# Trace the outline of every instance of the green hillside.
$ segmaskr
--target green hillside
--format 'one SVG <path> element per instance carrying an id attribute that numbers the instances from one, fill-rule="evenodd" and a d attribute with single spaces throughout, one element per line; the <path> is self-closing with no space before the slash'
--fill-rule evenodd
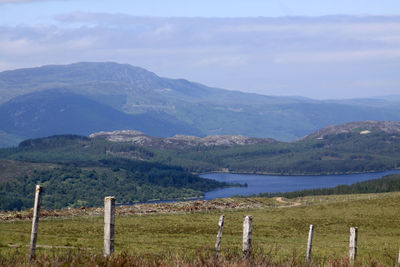
<path id="1" fill-rule="evenodd" d="M 164 149 L 148 148 L 126 142 L 121 143 L 70 135 L 29 140 L 22 142 L 18 148 L 0 149 L 0 157 L 29 161 L 64 162 L 80 160 L 96 160 L 113 157 L 121 157 L 161 162 L 167 164 L 181 166 L 193 171 L 216 171 L 222 168 L 228 168 L 232 171 L 255 172 L 287 173 L 291 174 L 298 173 L 309 173 L 334 172 L 341 173 L 380 170 L 397 168 L 400 150 L 400 134 L 377 131 L 366 135 L 361 135 L 357 132 L 329 135 L 321 139 L 306 139 L 295 142 L 287 143 L 282 142 L 252 145 L 237 145 L 232 147 L 222 146 L 209 146 L 187 147 L 180 149 Z"/>
<path id="2" fill-rule="evenodd" d="M 22 142 L 19 148 L 7 149 L 0 150 L 1 157 L 15 160 L 1 160 L 2 168 L 0 172 L 0 209 L 4 210 L 23 209 L 30 208 L 35 185 L 40 184 L 45 186 L 47 194 L 43 199 L 44 208 L 58 208 L 80 206 L 92 206 L 101 205 L 105 195 L 116 195 L 121 203 L 127 203 L 157 199 L 171 199 L 201 197 L 204 192 L 228 185 L 226 184 L 203 178 L 185 171 L 180 167 L 170 166 L 155 162 L 144 161 L 144 159 L 151 157 L 152 153 L 142 148 L 133 146 L 123 146 L 109 142 L 102 142 L 79 136 L 67 135 L 69 136 L 55 136 L 47 139 L 29 140 Z M 119 158 L 113 155 L 114 150 L 120 152 L 125 151 L 133 159 Z"/>
<path id="3" fill-rule="evenodd" d="M 43 185 L 45 189 L 45 195 L 42 201 L 44 208 L 50 209 L 85 206 L 99 206 L 103 203 L 105 195 L 113 195 L 117 197 L 119 202 L 127 204 L 137 201 L 145 201 L 155 199 L 172 199 L 200 197 L 205 192 L 219 187 L 226 186 L 226 184 L 202 178 L 188 173 L 177 167 L 172 167 L 154 163 L 126 160 L 105 160 L 98 162 L 82 162 L 78 164 L 60 165 L 49 170 L 37 171 L 0 184 L 0 210 L 27 209 L 31 207 L 36 183 Z"/>
<path id="4" fill-rule="evenodd" d="M 375 132 L 367 135 L 361 135 L 357 133 L 351 133 L 328 136 L 321 140 L 313 139 L 307 139 L 291 143 L 276 143 L 229 147 L 206 147 L 181 150 L 164 150 L 155 154 L 155 161 L 181 166 L 189 170 L 199 172 L 219 171 L 223 169 L 233 172 L 246 173 L 265 173 L 286 175 L 305 174 L 332 174 L 379 171 L 400 168 L 400 134 L 389 134 L 381 132 Z"/>
<path id="5" fill-rule="evenodd" d="M 22 142 L 18 148 L 0 149 L 0 157 L 9 159 L 36 162 L 69 162 L 107 159 L 118 157 L 143 160 L 181 167 L 190 172 L 200 172 L 219 171 L 223 169 L 233 172 L 252 173 L 266 173 L 287 175 L 302 174 L 330 174 L 381 171 L 395 169 L 400 166 L 400 134 L 377 131 L 366 135 L 361 135 L 357 132 L 325 136 L 324 139 L 306 139 L 290 143 L 279 142 L 275 143 L 251 145 L 237 145 L 232 147 L 222 146 L 209 146 L 188 147 L 181 149 L 164 149 L 148 148 L 127 142 L 121 143 L 76 136 L 55 136 L 48 138 L 29 140 Z"/>

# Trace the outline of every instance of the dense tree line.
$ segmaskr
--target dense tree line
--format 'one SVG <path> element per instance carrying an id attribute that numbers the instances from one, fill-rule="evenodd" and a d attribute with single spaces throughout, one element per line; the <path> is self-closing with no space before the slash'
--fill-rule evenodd
<path id="1" fill-rule="evenodd" d="M 101 139 L 92 139 L 87 137 L 75 135 L 57 135 L 51 137 L 35 139 L 31 139 L 21 142 L 17 148 L 0 149 L 0 158 L 5 158 L 23 161 L 38 162 L 47 162 L 64 163 L 74 161 L 99 161 L 97 160 L 119 157 L 144 160 L 149 160 L 155 155 L 147 148 L 128 143 L 123 143 L 111 142 Z"/>
<path id="2" fill-rule="evenodd" d="M 173 199 L 187 197 L 200 197 L 206 191 L 228 185 L 216 181 L 202 178 L 184 171 L 179 167 L 168 166 L 157 163 L 135 161 L 126 159 L 112 159 L 99 162 L 81 162 L 66 164 L 59 168 L 42 171 L 35 171 L 31 174 L 23 176 L 8 182 L 0 183 L 0 210 L 17 210 L 31 208 L 33 204 L 34 193 L 36 184 L 41 184 L 44 188 L 42 203 L 44 208 L 56 208 L 86 206 L 96 206 L 101 205 L 105 196 L 110 195 L 116 196 L 118 203 L 131 203 L 135 201 L 145 201 L 153 199 Z"/>
<path id="3" fill-rule="evenodd" d="M 374 132 L 367 135 L 361 135 L 357 133 L 351 133 L 327 136 L 322 140 L 308 139 L 291 143 L 280 143 L 227 147 L 206 147 L 181 150 L 163 150 L 155 153 L 155 160 L 168 164 L 181 166 L 190 171 L 203 172 L 227 169 L 232 172 L 253 173 L 265 173 L 286 175 L 303 174 L 332 174 L 381 171 L 400 168 L 400 134 L 388 134 L 381 132 Z"/>
<path id="4" fill-rule="evenodd" d="M 74 161 L 97 161 L 105 159 L 121 158 L 138 159 L 142 161 L 159 162 L 167 165 L 180 166 L 184 169 L 191 172 L 205 172 L 226 169 L 233 172 L 254 173 L 266 173 L 287 175 L 296 174 L 331 174 L 378 171 L 400 168 L 400 135 L 381 132 L 373 132 L 367 135 L 361 135 L 357 132 L 327 136 L 322 140 L 308 139 L 290 143 L 280 142 L 276 143 L 228 147 L 220 146 L 206 146 L 190 147 L 182 149 L 158 149 L 144 147 L 127 143 L 119 143 L 102 140 L 70 135 L 23 141 L 18 148 L 0 150 L 0 158 L 14 159 L 23 161 L 44 162 L 57 162 L 68 163 Z"/>
<path id="5" fill-rule="evenodd" d="M 400 191 L 400 174 L 394 174 L 392 175 L 388 175 L 381 178 L 360 182 L 355 183 L 351 185 L 340 185 L 333 188 L 312 189 L 308 190 L 304 190 L 292 192 L 280 193 L 261 193 L 256 196 L 260 197 L 271 197 L 282 196 L 288 198 L 292 198 L 308 196 L 319 195 L 353 194 L 372 193 L 376 193 L 393 192 Z"/>

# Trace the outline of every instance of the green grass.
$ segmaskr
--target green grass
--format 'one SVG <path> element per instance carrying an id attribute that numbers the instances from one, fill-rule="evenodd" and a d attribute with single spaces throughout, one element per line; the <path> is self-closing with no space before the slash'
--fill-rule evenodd
<path id="1" fill-rule="evenodd" d="M 387 265 L 394 265 L 400 245 L 399 213 L 400 209 L 400 193 L 388 193 L 385 194 L 309 197 L 296 199 L 304 205 L 297 207 L 277 208 L 269 207 L 259 209 L 215 211 L 209 212 L 116 216 L 115 250 L 117 255 L 126 252 L 132 255 L 143 256 L 150 255 L 165 258 L 175 254 L 186 260 L 194 259 L 199 256 L 199 251 L 210 254 L 213 249 L 218 229 L 218 220 L 221 213 L 226 214 L 220 254 L 227 259 L 239 255 L 241 250 L 243 216 L 248 214 L 253 215 L 253 243 L 255 254 L 270 256 L 276 261 L 294 258 L 304 260 L 309 224 L 315 224 L 313 259 L 321 263 L 334 259 L 345 259 L 348 254 L 349 227 L 354 226 L 359 227 L 358 254 L 360 262 L 370 263 L 374 260 Z M 38 245 L 69 246 L 74 248 L 45 249 L 39 247 L 37 253 L 41 255 L 52 253 L 64 254 L 71 250 L 88 249 L 90 253 L 101 254 L 103 243 L 103 217 L 74 217 L 41 219 L 39 227 Z M 31 222 L 25 221 L 0 222 L 0 257 L 10 257 L 18 249 L 9 247 L 9 244 L 20 245 L 19 253 L 28 252 Z"/>

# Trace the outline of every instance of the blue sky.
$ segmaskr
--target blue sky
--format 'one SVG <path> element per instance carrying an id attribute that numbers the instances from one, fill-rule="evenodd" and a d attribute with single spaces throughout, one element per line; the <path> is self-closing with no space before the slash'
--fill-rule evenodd
<path id="1" fill-rule="evenodd" d="M 132 0 L 123 1 L 119 0 L 114 1 L 104 0 L 58 0 L 53 1 L 29 0 L 0 0 L 2 20 L 12 24 L 23 22 L 24 23 L 50 21 L 55 14 L 80 11 L 91 12 L 124 13 L 137 16 L 212 17 L 250 17 L 265 16 L 269 17 L 290 16 L 306 16 L 343 15 L 389 15 L 400 14 L 400 1 L 396 0 L 292 0 L 252 0 L 248 1 L 238 0 Z"/>
<path id="2" fill-rule="evenodd" d="M 12 69 L 50 64 L 66 64 L 81 61 L 112 61 L 144 67 L 162 76 L 174 78 L 184 78 L 217 87 L 273 95 L 296 95 L 320 99 L 366 97 L 381 95 L 400 94 L 400 78 L 397 71 L 400 67 L 400 1 L 353 0 L 317 1 L 313 0 L 269 1 L 204 0 L 200 1 L 166 0 L 127 1 L 63 0 L 48 1 L 34 0 L 0 0 L 0 71 Z"/>

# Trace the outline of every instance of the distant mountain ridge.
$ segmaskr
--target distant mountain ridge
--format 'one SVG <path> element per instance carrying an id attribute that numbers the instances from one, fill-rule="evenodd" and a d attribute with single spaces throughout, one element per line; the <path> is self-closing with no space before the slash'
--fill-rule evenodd
<path id="1" fill-rule="evenodd" d="M 300 97 L 280 97 L 246 93 L 210 87 L 182 79 L 171 79 L 159 77 L 154 73 L 139 67 L 109 62 L 81 62 L 68 65 L 54 65 L 0 72 L 0 145 L 16 145 L 16 140 L 67 133 L 87 135 L 94 132 L 127 129 L 138 130 L 150 135 L 169 137 L 181 134 L 199 136 L 222 135 L 241 135 L 262 138 L 271 138 L 282 141 L 295 140 L 329 125 L 335 125 L 355 121 L 375 120 L 380 121 L 400 121 L 400 99 L 394 98 L 359 99 L 319 101 Z M 69 112 L 58 112 L 73 99 L 82 106 L 70 103 Z M 57 95 L 57 106 L 49 102 L 51 94 Z M 52 124 L 58 125 L 56 132 Z M 71 95 L 62 99 L 67 93 Z"/>
<path id="2" fill-rule="evenodd" d="M 94 131 L 109 130 L 115 130 L 123 128 L 136 129 L 147 132 L 156 136 L 170 136 L 179 132 L 189 134 L 202 135 L 201 131 L 183 122 L 179 122 L 167 114 L 161 113 L 131 114 L 127 114 L 117 110 L 109 106 L 92 100 L 84 96 L 73 93 L 63 90 L 46 90 L 27 94 L 15 98 L 0 106 L 0 121 L 1 129 L 6 132 L 11 134 L 28 136 L 34 138 L 58 134 L 67 134 L 72 133 L 86 136 Z"/>
<path id="3" fill-rule="evenodd" d="M 265 144 L 271 144 L 280 142 L 271 138 L 260 138 L 248 137 L 241 135 L 218 135 L 202 137 L 183 135 L 177 135 L 172 137 L 162 138 L 149 136 L 142 132 L 133 130 L 116 130 L 118 131 L 107 132 L 103 131 L 95 133 L 89 135 L 90 138 L 98 139 L 102 139 L 113 142 L 126 142 L 141 146 L 150 147 L 161 149 L 167 148 L 170 149 L 178 149 L 189 148 L 199 146 L 224 146 L 229 147 L 237 145 L 246 146 L 244 145 Z M 319 130 L 311 134 L 298 139 L 298 141 L 309 139 L 315 139 L 319 140 L 341 134 L 354 134 L 367 135 L 373 133 L 380 133 L 400 135 L 400 122 L 384 121 L 360 121 L 337 125 L 332 125 Z"/>
<path id="4" fill-rule="evenodd" d="M 237 95 L 248 96 L 253 94 L 208 87 L 198 83 L 188 81 L 184 79 L 172 79 L 159 77 L 154 73 L 139 67 L 129 65 L 110 62 L 81 62 L 67 65 L 50 65 L 34 68 L 29 68 L 0 72 L 0 91 L 1 95 L 0 102 L 5 102 L 16 96 L 45 89 L 50 89 L 61 88 L 76 92 L 83 94 L 89 94 L 124 95 L 131 92 L 147 94 L 150 93 L 167 97 L 172 94 L 173 97 L 196 102 L 204 99 L 213 103 L 224 102 L 224 100 L 241 102 L 241 99 L 236 99 Z M 280 97 L 257 95 L 259 97 L 273 100 Z M 288 103 L 298 102 L 297 100 L 286 98 Z M 213 96 L 224 97 L 222 98 L 209 99 Z M 92 87 L 89 85 L 97 85 L 97 87 Z M 159 101 L 161 99 L 152 99 Z"/>
<path id="5" fill-rule="evenodd" d="M 256 138 L 246 137 L 241 135 L 209 136 L 203 138 L 194 136 L 182 135 L 178 135 L 167 138 L 162 138 L 149 136 L 139 131 L 125 130 L 117 130 L 119 131 L 107 132 L 100 132 L 92 134 L 88 137 L 93 138 L 99 138 L 114 142 L 128 142 L 134 144 L 148 147 L 161 148 L 183 149 L 189 147 L 206 146 L 204 147 L 213 146 L 226 146 L 258 144 L 275 143 L 279 141 L 269 138 Z"/>

